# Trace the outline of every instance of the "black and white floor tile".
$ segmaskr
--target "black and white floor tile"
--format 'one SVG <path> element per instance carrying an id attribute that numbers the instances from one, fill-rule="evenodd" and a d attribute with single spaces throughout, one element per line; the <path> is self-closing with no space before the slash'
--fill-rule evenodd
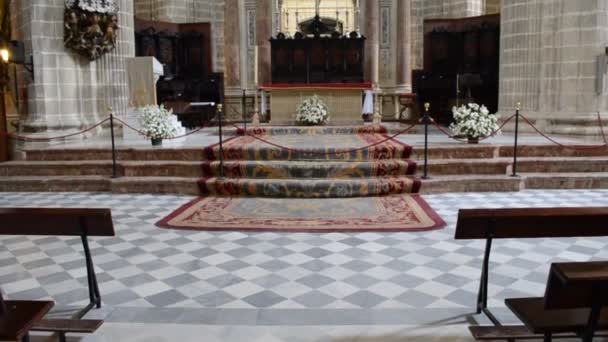
<path id="1" fill-rule="evenodd" d="M 105 316 L 109 326 L 129 330 L 127 324 L 174 324 L 223 326 L 238 326 L 242 328 L 302 326 L 333 327 L 340 331 L 339 327 L 351 327 L 353 334 L 366 334 L 360 327 L 372 325 L 391 334 L 400 331 L 395 325 L 422 326 L 452 319 L 473 311 L 484 245 L 483 241 L 454 241 L 453 236 L 457 211 L 461 208 L 608 206 L 608 191 L 526 191 L 518 193 L 479 193 L 427 195 L 423 196 L 448 224 L 444 230 L 416 233 L 333 233 L 328 234 L 290 233 L 199 232 L 160 229 L 154 226 L 157 221 L 192 198 L 184 196 L 128 195 L 82 193 L 0 193 L 0 207 L 107 207 L 112 209 L 117 235 L 112 238 L 91 238 L 91 246 L 104 306 L 102 311 L 91 313 Z M 88 303 L 86 272 L 79 238 L 9 236 L 0 238 L 0 285 L 9 298 L 20 299 L 53 298 L 59 307 L 78 307 Z M 496 242 L 493 250 L 489 304 L 508 320 L 512 319 L 502 303 L 505 297 L 534 296 L 543 294 L 549 262 L 608 259 L 608 238 L 587 239 L 507 240 Z M 260 341 L 294 341 L 277 328 L 261 330 Z M 320 336 L 331 335 L 331 329 L 317 328 L 318 338 L 301 340 L 325 340 Z M 454 328 L 466 338 L 466 329 Z"/>

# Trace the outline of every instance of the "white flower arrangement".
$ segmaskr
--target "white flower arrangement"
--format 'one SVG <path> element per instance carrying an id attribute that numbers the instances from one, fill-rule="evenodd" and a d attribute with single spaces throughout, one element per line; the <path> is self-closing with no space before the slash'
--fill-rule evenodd
<path id="1" fill-rule="evenodd" d="M 177 119 L 177 116 L 173 115 L 172 110 L 167 110 L 163 105 L 159 106 L 155 105 L 151 105 L 138 108 L 138 120 L 142 130 L 149 139 L 158 139 L 171 138 L 185 134 L 185 129 Z"/>
<path id="2" fill-rule="evenodd" d="M 296 116 L 296 122 L 300 124 L 309 125 L 319 125 L 329 121 L 329 115 L 327 106 L 319 96 L 315 95 L 302 101 L 302 103 L 297 107 Z"/>
<path id="3" fill-rule="evenodd" d="M 450 125 L 449 127 L 456 136 L 471 138 L 480 138 L 489 136 L 494 133 L 500 134 L 497 116 L 490 114 L 488 109 L 483 105 L 479 105 L 475 103 L 470 103 L 467 105 L 463 105 L 459 107 L 453 107 L 452 111 L 455 122 Z"/>

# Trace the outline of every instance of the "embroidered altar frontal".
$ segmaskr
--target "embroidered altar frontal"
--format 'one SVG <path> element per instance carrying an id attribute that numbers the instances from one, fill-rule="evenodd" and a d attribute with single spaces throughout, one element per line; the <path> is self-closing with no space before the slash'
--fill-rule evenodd
<path id="1" fill-rule="evenodd" d="M 365 83 L 360 84 L 307 84 L 303 85 L 293 84 L 284 84 L 286 85 L 275 84 L 261 87 L 270 93 L 270 102 L 271 118 L 270 123 L 276 125 L 293 124 L 295 120 L 296 107 L 305 99 L 315 95 L 319 96 L 327 106 L 331 124 L 358 124 L 363 122 L 361 113 L 362 109 L 362 101 L 363 91 L 371 88 L 371 84 Z"/>
<path id="2" fill-rule="evenodd" d="M 442 228 L 446 224 L 428 205 L 420 196 L 405 194 L 379 197 L 338 198 L 316 199 L 299 199 L 208 197 L 199 198 L 183 206 L 158 223 L 158 226 L 166 228 L 209 231 L 220 230 L 309 232 L 337 232 L 350 231 L 365 232 L 374 231 L 379 232 L 422 231 Z"/>

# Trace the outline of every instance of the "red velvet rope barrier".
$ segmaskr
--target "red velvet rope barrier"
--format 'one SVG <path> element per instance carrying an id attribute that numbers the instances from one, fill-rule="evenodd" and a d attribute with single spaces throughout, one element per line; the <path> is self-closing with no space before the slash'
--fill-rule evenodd
<path id="1" fill-rule="evenodd" d="M 372 144 L 365 146 L 353 149 L 346 150 L 326 151 L 322 151 L 306 150 L 294 148 L 289 147 L 274 143 L 268 140 L 262 138 L 256 135 L 245 132 L 245 134 L 251 137 L 269 145 L 285 150 L 292 152 L 307 153 L 318 155 L 327 155 L 346 154 L 356 152 L 370 148 L 384 143 L 390 140 L 394 140 L 400 144 L 404 144 L 394 138 L 409 131 L 418 125 L 415 123 L 393 135 L 389 136 L 382 140 Z M 233 125 L 236 129 L 243 130 L 239 126 Z"/>
<path id="2" fill-rule="evenodd" d="M 566 149 L 577 150 L 587 150 L 602 149 L 607 147 L 608 143 L 605 142 L 604 144 L 600 145 L 578 146 L 571 146 L 563 144 L 559 142 L 542 132 L 527 118 L 523 115 L 520 114 L 523 120 L 530 126 L 539 134 L 546 139 L 555 144 L 561 147 Z M 601 118 L 599 121 L 601 126 Z M 602 134 L 604 134 L 603 129 L 602 130 Z M 599 119 L 599 112 L 598 117 Z"/>
<path id="3" fill-rule="evenodd" d="M 84 130 L 69 134 L 61 136 L 52 137 L 44 138 L 39 138 L 23 136 L 9 133 L 0 132 L 0 134 L 7 135 L 9 139 L 20 141 L 44 142 L 50 142 L 48 141 L 63 139 L 83 134 L 92 130 L 96 128 L 106 122 L 110 120 L 109 117 Z"/>

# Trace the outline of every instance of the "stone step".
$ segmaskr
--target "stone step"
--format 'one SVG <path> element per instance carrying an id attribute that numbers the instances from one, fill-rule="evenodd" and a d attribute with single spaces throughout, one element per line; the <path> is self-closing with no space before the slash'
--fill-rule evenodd
<path id="1" fill-rule="evenodd" d="M 205 159 L 204 148 L 176 148 L 151 147 L 147 148 L 116 148 L 116 160 L 135 161 L 171 160 L 182 161 L 201 161 Z M 57 161 L 61 160 L 68 161 L 97 160 L 112 160 L 112 151 L 108 148 L 76 148 L 70 149 L 50 148 L 48 149 L 34 149 L 25 151 L 26 160 L 35 161 Z"/>
<path id="2" fill-rule="evenodd" d="M 518 165 L 517 168 L 518 173 L 524 172 L 529 173 L 571 173 L 608 172 L 608 157 L 524 157 L 517 160 Z M 513 158 L 495 158 L 493 159 L 457 159 L 451 160 L 447 159 L 429 160 L 428 165 L 428 173 L 431 175 L 503 175 L 512 173 Z M 418 160 L 416 174 L 421 175 L 424 170 L 424 160 Z"/>
<path id="3" fill-rule="evenodd" d="M 524 145 L 518 146 L 518 157 L 597 157 L 608 156 L 608 147 L 604 147 L 599 144 L 593 145 L 571 145 L 567 148 L 556 145 Z M 501 146 L 498 150 L 497 157 L 512 157 L 514 153 L 513 146 Z"/>
<path id="4" fill-rule="evenodd" d="M 429 179 L 422 179 L 421 193 L 436 193 L 459 192 L 514 192 L 522 190 L 522 179 L 519 177 L 511 177 L 507 175 L 458 175 L 436 176 L 431 175 Z"/>
<path id="5" fill-rule="evenodd" d="M 144 193 L 167 194 L 175 194 L 192 195 L 196 196 L 200 195 L 198 184 L 198 178 L 184 177 L 119 177 L 121 178 L 112 179 L 112 192 L 117 193 Z"/>
<path id="6" fill-rule="evenodd" d="M 567 158 L 561 157 L 544 157 L 542 158 L 519 158 L 517 162 L 517 173 L 524 173 L 585 173 L 608 172 L 608 157 L 571 157 Z M 510 166 L 507 172 L 512 172 Z M 512 166 L 512 159 L 508 164 Z"/>
<path id="7" fill-rule="evenodd" d="M 604 173 L 553 173 L 549 174 L 545 173 L 521 173 L 520 175 L 525 181 L 525 188 L 530 189 L 604 189 L 608 188 L 608 174 Z"/>
<path id="8" fill-rule="evenodd" d="M 389 159 L 372 162 L 313 161 L 228 161 L 224 162 L 224 176 L 231 178 L 270 178 L 277 179 L 300 178 L 350 178 L 395 176 L 412 175 L 416 169 L 416 164 L 412 161 L 397 159 Z M 220 163 L 217 161 L 203 163 L 203 168 L 204 177 L 218 177 L 220 174 Z"/>
<path id="9" fill-rule="evenodd" d="M 112 175 L 112 162 L 104 160 L 97 160 L 95 161 L 11 161 L 0 164 L 0 176 L 6 177 L 21 176 L 99 176 L 108 177 Z M 123 176 L 122 168 L 118 165 L 117 173 Z"/>
<path id="10" fill-rule="evenodd" d="M 8 177 L 0 177 L 0 192 L 102 192 L 125 193 L 145 193 L 199 195 L 200 179 L 191 177 L 121 177 L 114 179 L 102 176 L 12 176 Z M 524 189 L 608 189 L 608 173 L 520 173 L 518 178 L 507 175 L 453 175 L 433 176 L 429 179 L 422 180 L 421 193 L 468 192 L 494 192 L 517 191 Z M 324 180 L 289 180 L 268 182 L 260 179 L 253 179 L 222 181 L 211 179 L 206 181 L 221 186 L 219 193 L 225 194 L 244 190 L 248 196 L 260 191 L 262 195 L 272 195 L 281 189 L 272 187 L 283 184 L 298 197 L 309 195 L 328 196 L 349 193 L 348 189 L 368 187 L 365 195 L 399 193 L 400 189 L 392 188 L 386 184 L 386 178 L 375 178 L 376 182 L 369 182 L 365 179 L 328 181 Z M 412 179 L 406 177 L 408 185 Z"/>
<path id="11" fill-rule="evenodd" d="M 112 190 L 110 177 L 100 176 L 47 176 L 43 177 L 37 176 L 12 176 L 8 177 L 0 177 L 0 191 L 11 192 L 101 192 L 109 192 Z"/>
<path id="12" fill-rule="evenodd" d="M 4 163 L 0 163 L 0 176 L 96 176 L 102 176 L 109 177 L 113 174 L 112 162 L 107 160 L 95 161 L 83 160 L 85 161 L 13 161 Z M 202 178 L 203 174 L 200 161 L 117 161 L 117 176 L 138 177 L 191 177 Z"/>
<path id="13" fill-rule="evenodd" d="M 437 145 L 429 147 L 429 159 L 484 159 L 498 157 L 513 157 L 513 145 L 486 145 L 482 144 L 475 146 L 463 144 L 457 145 Z M 201 161 L 206 159 L 205 148 L 151 148 L 123 149 L 117 149 L 117 160 L 140 161 L 151 160 Z M 33 161 L 54 161 L 65 160 L 69 161 L 98 160 L 112 160 L 111 150 L 107 148 L 87 149 L 65 149 L 51 148 L 47 149 L 26 150 L 26 159 Z M 579 150 L 564 148 L 554 145 L 519 145 L 518 150 L 518 157 L 577 157 L 608 156 L 608 147 L 590 149 L 586 148 Z M 415 146 L 410 157 L 415 160 L 422 160 L 424 156 L 424 149 L 420 146 Z M 271 152 L 276 153 L 279 148 L 273 148 Z M 318 157 L 304 159 L 319 159 Z"/>
<path id="14" fill-rule="evenodd" d="M 302 198 L 358 197 L 363 196 L 377 196 L 393 194 L 418 192 L 420 187 L 420 181 L 412 177 L 377 177 L 373 178 L 327 179 L 260 179 L 242 178 L 238 179 L 232 178 L 212 178 L 200 180 L 199 184 L 202 194 L 209 195 L 234 196 L 277 197 Z"/>
<path id="15" fill-rule="evenodd" d="M 125 177 L 115 178 L 100 176 L 47 176 L 43 177 L 35 176 L 16 176 L 12 177 L 0 177 L 0 192 L 102 192 L 125 193 L 148 193 L 171 194 L 199 195 L 198 178 L 166 177 Z"/>
<path id="16" fill-rule="evenodd" d="M 506 159 L 498 159 L 448 159 L 428 160 L 428 175 L 504 175 L 510 170 L 511 161 Z M 424 160 L 420 160 L 415 162 L 417 166 L 416 175 L 424 175 Z"/>
<path id="17" fill-rule="evenodd" d="M 311 161 L 226 161 L 224 164 L 226 177 L 271 178 L 341 178 L 381 176 L 396 176 L 412 174 L 416 165 L 416 174 L 423 174 L 424 160 L 413 161 L 396 159 L 390 159 L 373 162 Z M 112 176 L 112 162 L 107 160 L 85 161 L 15 161 L 0 163 L 0 176 L 85 176 L 89 175 Z M 198 178 L 219 176 L 219 161 L 212 162 L 159 160 L 150 160 L 146 161 L 117 161 L 117 175 L 131 177 L 194 177 Z M 592 172 L 608 172 L 608 157 L 519 157 L 518 162 L 518 173 L 569 173 Z M 512 173 L 512 158 L 474 159 L 430 159 L 428 167 L 429 175 L 503 175 Z"/>

